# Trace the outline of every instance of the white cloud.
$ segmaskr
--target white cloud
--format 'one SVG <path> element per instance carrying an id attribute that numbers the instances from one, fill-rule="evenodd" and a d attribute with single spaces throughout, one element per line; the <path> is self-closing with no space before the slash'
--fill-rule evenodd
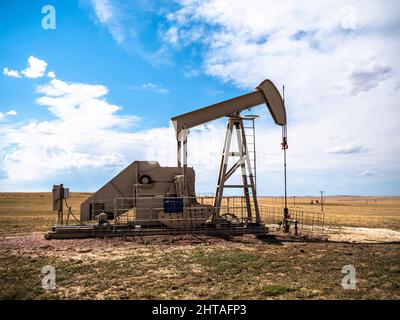
<path id="1" fill-rule="evenodd" d="M 175 44 L 177 48 L 179 45 L 178 40 L 195 37 L 195 34 L 184 36 L 180 34 L 174 34 L 174 28 L 167 30 L 164 29 L 164 25 L 160 17 L 169 10 L 171 4 L 167 2 L 151 1 L 97 0 L 83 0 L 82 2 L 88 4 L 90 11 L 94 13 L 94 22 L 98 25 L 104 27 L 113 38 L 117 44 L 129 52 L 139 56 L 152 66 L 171 65 L 172 63 L 171 53 L 168 46 L 164 42 L 158 43 L 160 39 L 168 40 L 169 45 Z M 160 19 L 155 26 L 153 25 L 154 19 Z M 152 34 L 153 26 L 155 29 Z M 168 31 L 168 35 L 165 34 Z"/>
<path id="2" fill-rule="evenodd" d="M 4 119 L 8 116 L 17 116 L 17 112 L 13 109 L 11 110 L 10 110 L 6 112 L 0 112 L 0 120 Z"/>
<path id="3" fill-rule="evenodd" d="M 375 175 L 375 172 L 371 170 L 365 170 L 363 171 L 362 171 L 358 174 L 361 176 L 363 176 L 370 177 Z"/>
<path id="4" fill-rule="evenodd" d="M 45 73 L 47 66 L 47 62 L 43 60 L 37 58 L 31 55 L 28 59 L 28 67 L 20 72 L 29 78 L 37 78 L 42 77 Z"/>
<path id="5" fill-rule="evenodd" d="M 68 83 L 57 79 L 53 79 L 46 85 L 37 87 L 37 92 L 44 94 L 35 101 L 40 105 L 48 106 L 51 113 L 65 122 L 73 124 L 81 123 L 88 129 L 111 128 L 118 126 L 128 127 L 138 120 L 138 117 L 128 116 L 116 116 L 114 113 L 122 109 L 120 106 L 109 104 L 103 97 L 108 94 L 108 90 L 105 86 L 80 83 Z"/>
<path id="6" fill-rule="evenodd" d="M 150 91 L 161 94 L 168 94 L 169 92 L 169 90 L 165 88 L 158 84 L 156 84 L 149 82 L 150 83 L 145 83 L 141 85 L 137 86 L 132 86 L 131 89 L 134 90 L 139 90 Z"/>
<path id="7" fill-rule="evenodd" d="M 93 6 L 95 10 L 95 12 L 98 18 L 101 23 L 107 23 L 111 21 L 114 15 L 112 6 L 111 5 L 110 1 L 106 0 L 91 0 Z"/>
<path id="8" fill-rule="evenodd" d="M 174 45 L 175 45 L 179 42 L 178 28 L 174 26 L 172 27 L 171 27 L 165 32 L 163 36 L 164 36 L 164 40 L 165 40 L 170 43 Z"/>
<path id="9" fill-rule="evenodd" d="M 56 78 L 55 72 L 51 71 L 49 72 L 48 72 L 47 76 L 50 78 L 54 78 L 52 79 Z"/>
<path id="10" fill-rule="evenodd" d="M 105 86 L 80 83 L 71 83 L 56 79 L 52 79 L 47 85 L 38 86 L 36 92 L 41 95 L 35 100 L 37 104 L 47 107 L 49 111 L 55 118 L 54 120 L 38 121 L 33 121 L 23 124 L 17 124 L 2 129 L 0 136 L 0 144 L 11 149 L 4 157 L 2 165 L 10 182 L 27 181 L 35 181 L 55 174 L 60 170 L 78 169 L 88 167 L 102 167 L 103 169 L 119 167 L 127 163 L 123 151 L 132 139 L 132 134 L 127 133 L 126 129 L 136 124 L 139 118 L 135 116 L 117 115 L 123 109 L 119 106 L 108 103 L 105 98 L 109 91 Z M 8 115 L 16 114 L 15 110 L 9 110 Z"/>
<path id="11" fill-rule="evenodd" d="M 378 86 L 382 82 L 390 78 L 392 69 L 387 63 L 372 53 L 362 56 L 361 56 L 356 60 L 351 63 L 348 68 L 346 80 L 342 82 L 339 88 L 342 92 L 352 94 L 358 94 L 362 92 L 366 92 Z"/>
<path id="12" fill-rule="evenodd" d="M 341 27 L 346 30 L 355 30 L 357 26 L 357 17 L 356 10 L 354 6 L 348 5 L 343 8 L 341 12 L 342 17 L 341 22 Z"/>
<path id="13" fill-rule="evenodd" d="M 189 79 L 196 77 L 201 74 L 201 71 L 190 66 L 185 66 L 187 67 L 184 67 L 182 71 L 183 71 L 184 76 Z"/>
<path id="14" fill-rule="evenodd" d="M 329 154 L 350 154 L 361 153 L 366 151 L 364 147 L 360 145 L 352 143 L 346 143 L 348 144 L 336 146 L 326 149 L 326 153 Z"/>
<path id="15" fill-rule="evenodd" d="M 99 22 L 105 26 L 108 30 L 114 39 L 118 44 L 122 44 L 125 39 L 125 35 L 124 28 L 120 22 L 121 17 L 119 16 L 118 12 L 113 5 L 111 1 L 107 0 L 89 0 L 93 8 L 97 18 Z"/>
<path id="16" fill-rule="evenodd" d="M 18 78 L 21 78 L 21 75 L 24 75 L 25 77 L 32 78 L 38 78 L 44 76 L 47 66 L 47 62 L 43 60 L 37 58 L 31 55 L 28 59 L 28 65 L 25 69 L 20 71 L 14 70 L 12 70 L 6 67 L 3 70 L 3 74 L 7 76 Z M 55 77 L 55 73 L 51 71 L 48 74 L 49 77 L 53 78 Z"/>
<path id="17" fill-rule="evenodd" d="M 21 77 L 20 73 L 16 70 L 11 70 L 6 67 L 3 68 L 3 73 L 4 75 L 16 78 L 21 78 Z"/>

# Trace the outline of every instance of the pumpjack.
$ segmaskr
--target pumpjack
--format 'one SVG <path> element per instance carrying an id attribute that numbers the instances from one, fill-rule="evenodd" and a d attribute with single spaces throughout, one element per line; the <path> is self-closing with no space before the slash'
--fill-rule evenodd
<path id="1" fill-rule="evenodd" d="M 46 239 L 57 238 L 75 238 L 79 237 L 137 235 L 166 233 L 171 234 L 190 232 L 209 233 L 264 233 L 268 230 L 262 223 L 259 210 L 256 185 L 255 149 L 251 150 L 250 143 L 256 144 L 253 133 L 253 142 L 249 142 L 245 123 L 252 120 L 254 130 L 254 116 L 241 115 L 242 112 L 262 104 L 266 105 L 275 123 L 280 126 L 286 126 L 286 112 L 283 99 L 275 85 L 269 80 L 265 80 L 256 87 L 255 91 L 180 115 L 171 118 L 176 134 L 177 148 L 177 167 L 163 167 L 156 161 L 134 161 L 81 204 L 79 225 L 66 225 L 59 221 L 46 235 Z M 187 143 L 190 129 L 227 116 L 227 125 L 214 198 L 207 202 L 200 202 L 195 192 L 195 170 L 188 166 L 187 159 L 188 152 Z M 227 217 L 223 204 L 224 200 L 224 191 L 228 188 L 238 188 L 243 190 L 243 204 L 245 215 L 238 224 L 234 225 Z M 238 169 L 241 174 L 241 184 L 229 184 L 230 179 Z M 55 186 L 54 201 L 62 205 L 63 199 L 59 186 Z M 118 222 L 122 216 L 131 213 L 133 218 L 125 223 Z M 238 150 L 232 151 L 232 141 L 235 134 Z M 228 167 L 231 158 L 235 160 L 232 166 Z M 60 207 L 54 208 L 60 214 Z"/>

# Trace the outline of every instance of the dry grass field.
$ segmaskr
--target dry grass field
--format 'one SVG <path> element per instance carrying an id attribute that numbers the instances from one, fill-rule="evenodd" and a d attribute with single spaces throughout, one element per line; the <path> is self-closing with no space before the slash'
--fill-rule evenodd
<path id="1" fill-rule="evenodd" d="M 328 241 L 300 242 L 282 240 L 264 241 L 251 236 L 233 237 L 228 239 L 202 236 L 151 237 L 133 240 L 121 239 L 44 240 L 43 234 L 55 221 L 55 216 L 51 209 L 51 193 L 0 193 L 0 299 L 238 299 L 400 299 L 400 197 L 326 197 L 325 206 Z M 45 264 L 54 266 L 57 273 L 57 289 L 45 291 L 41 286 L 41 269 Z M 343 276 L 342 267 L 349 264 L 356 268 L 357 283 L 355 290 L 344 290 L 341 285 Z M 310 204 L 312 198 L 296 198 L 296 209 L 319 212 L 319 206 Z M 73 193 L 70 203 L 78 213 L 80 204 L 89 194 Z M 281 207 L 281 199 L 261 198 L 262 205 Z M 360 232 L 367 233 L 367 238 L 357 237 Z M 289 203 L 293 208 L 293 198 Z"/>
<path id="2" fill-rule="evenodd" d="M 324 204 L 323 209 L 325 213 L 325 221 L 327 225 L 355 227 L 382 228 L 386 228 L 396 230 L 400 230 L 400 197 L 376 197 L 370 196 L 366 197 L 358 196 L 330 196 L 324 198 Z M 321 211 L 321 204 L 315 204 L 315 200 L 321 200 L 317 197 L 288 197 L 288 207 L 293 209 L 311 211 Z M 270 206 L 283 206 L 283 198 L 260 198 L 260 204 Z M 314 200 L 314 204 L 310 203 Z"/>

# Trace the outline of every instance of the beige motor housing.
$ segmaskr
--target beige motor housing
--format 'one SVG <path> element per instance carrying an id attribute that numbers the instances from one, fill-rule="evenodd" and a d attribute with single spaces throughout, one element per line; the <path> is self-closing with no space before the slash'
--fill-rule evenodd
<path id="1" fill-rule="evenodd" d="M 209 205 L 201 205 L 196 201 L 195 188 L 195 173 L 193 168 L 187 168 L 187 185 L 185 189 L 183 185 L 182 167 L 161 167 L 157 161 L 135 161 L 108 182 L 85 201 L 81 205 L 80 219 L 82 222 L 91 220 L 101 213 L 106 213 L 111 220 L 133 209 L 135 216 L 135 224 L 143 227 L 164 225 L 174 228 L 194 227 L 204 223 L 214 212 L 214 207 Z"/>

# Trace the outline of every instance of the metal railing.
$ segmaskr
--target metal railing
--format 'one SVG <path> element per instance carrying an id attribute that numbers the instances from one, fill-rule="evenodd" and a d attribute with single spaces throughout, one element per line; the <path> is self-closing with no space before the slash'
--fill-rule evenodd
<path id="1" fill-rule="evenodd" d="M 291 225 L 291 229 L 290 232 L 294 234 L 294 228 L 297 221 L 297 232 L 299 236 L 304 236 L 310 238 L 324 238 L 325 220 L 325 213 L 292 209 L 289 208 L 289 221 Z M 282 227 L 283 219 L 283 208 L 277 207 L 261 206 L 260 209 L 261 220 L 272 230 L 281 231 Z"/>
<path id="2" fill-rule="evenodd" d="M 174 197 L 117 197 L 111 200 L 97 199 L 92 199 L 92 219 L 93 223 L 97 223 L 96 217 L 103 212 L 107 212 L 109 219 L 115 230 L 119 228 L 140 228 L 144 227 L 161 228 L 167 228 L 166 233 L 170 234 L 174 231 L 170 229 L 183 230 L 187 230 L 187 233 L 195 233 L 211 226 L 206 223 L 211 221 L 215 210 L 213 207 L 214 201 L 214 197 L 210 196 L 199 196 L 197 197 L 187 197 L 181 198 L 183 206 L 182 212 L 168 213 L 164 212 L 165 208 L 164 201 L 170 199 L 178 199 Z M 297 231 L 297 235 L 312 238 L 322 238 L 324 234 L 325 215 L 321 212 L 315 212 L 293 209 L 289 209 L 291 227 L 290 232 L 294 234 L 294 226 L 296 223 Z M 232 228 L 244 227 L 248 222 L 246 205 L 244 197 L 239 196 L 223 197 L 220 208 L 220 218 L 216 224 L 221 224 L 225 227 Z M 266 225 L 271 232 L 282 232 L 283 208 L 264 205 L 259 205 L 261 223 Z"/>

